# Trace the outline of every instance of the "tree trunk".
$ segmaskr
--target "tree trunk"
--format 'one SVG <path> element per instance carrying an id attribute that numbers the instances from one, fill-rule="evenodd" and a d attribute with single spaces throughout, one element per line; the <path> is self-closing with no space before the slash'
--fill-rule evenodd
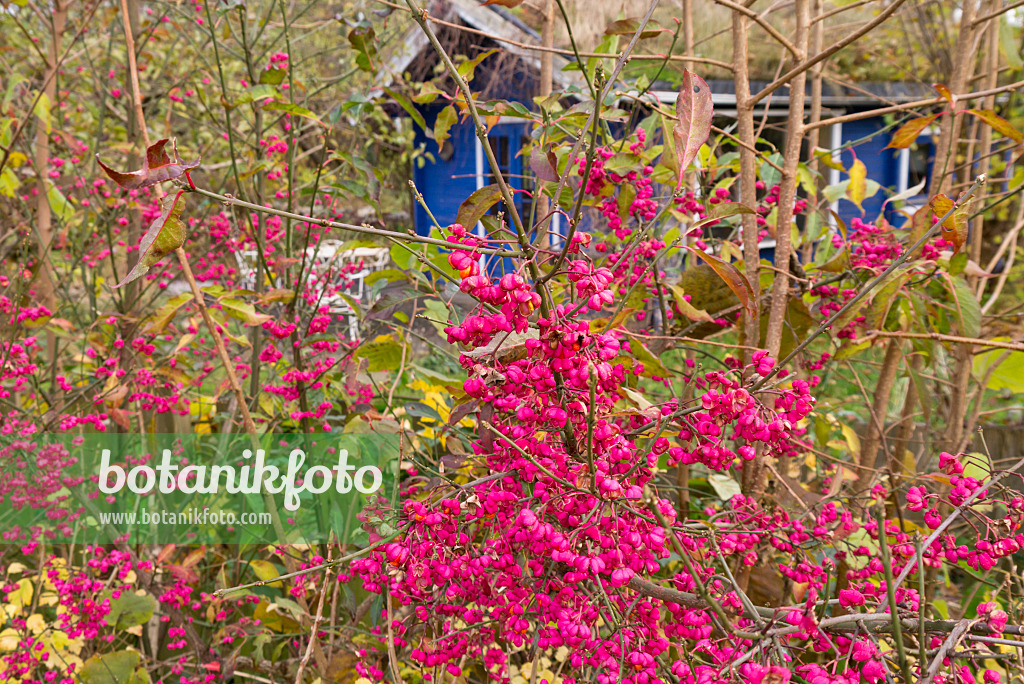
<path id="1" fill-rule="evenodd" d="M 787 125 L 783 170 L 778 204 L 775 232 L 775 269 L 765 347 L 774 358 L 779 355 L 789 297 L 790 283 L 790 258 L 792 251 L 791 233 L 793 221 L 793 209 L 796 198 L 798 165 L 800 161 L 804 129 L 804 115 L 806 71 L 802 71 L 791 80 L 789 92 L 789 113 Z M 796 27 L 793 43 L 797 51 L 796 62 L 801 63 L 806 59 L 809 34 L 809 0 L 795 0 Z"/>

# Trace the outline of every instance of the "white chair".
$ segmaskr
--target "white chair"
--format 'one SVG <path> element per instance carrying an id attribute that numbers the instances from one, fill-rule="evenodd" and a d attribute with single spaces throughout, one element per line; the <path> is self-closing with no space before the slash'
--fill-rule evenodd
<path id="1" fill-rule="evenodd" d="M 239 277 L 238 284 L 240 289 L 249 290 L 255 290 L 258 254 L 257 250 L 237 250 L 234 253 L 238 267 Z"/>
<path id="2" fill-rule="evenodd" d="M 388 248 L 359 247 L 343 250 L 343 241 L 327 239 L 307 249 L 307 258 L 311 260 L 309 275 L 311 287 L 323 291 L 319 301 L 332 313 L 347 316 L 350 340 L 358 339 L 358 315 L 340 290 L 347 289 L 349 296 L 361 305 L 372 304 L 364 280 L 370 273 L 384 269 L 391 258 Z M 352 264 L 358 264 L 358 271 L 346 272 Z"/>

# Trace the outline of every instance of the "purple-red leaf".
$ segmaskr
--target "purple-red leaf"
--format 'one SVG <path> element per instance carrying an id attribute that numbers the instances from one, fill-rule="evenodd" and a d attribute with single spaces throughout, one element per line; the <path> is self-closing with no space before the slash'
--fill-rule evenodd
<path id="1" fill-rule="evenodd" d="M 753 317 L 757 316 L 757 299 L 749 281 L 743 274 L 730 263 L 696 248 L 687 246 L 687 249 L 707 263 L 737 297 L 749 315 Z"/>
<path id="2" fill-rule="evenodd" d="M 139 260 L 135 266 L 115 288 L 119 288 L 139 278 L 166 255 L 183 245 L 186 237 L 186 228 L 181 218 L 185 203 L 184 197 L 185 191 L 180 189 L 177 193 L 165 196 L 162 200 L 162 213 L 146 232 L 139 245 Z"/>
<path id="3" fill-rule="evenodd" d="M 529 165 L 534 174 L 541 180 L 551 182 L 559 182 L 559 177 L 557 171 L 557 159 L 552 151 L 549 150 L 546 154 L 535 148 L 531 153 Z"/>
<path id="4" fill-rule="evenodd" d="M 676 114 L 677 120 L 673 130 L 678 171 L 677 190 L 681 187 L 686 170 L 697 154 L 701 146 L 709 137 L 713 112 L 713 104 L 709 87 L 703 79 L 688 70 L 684 70 L 681 87 L 676 102 Z"/>
<path id="5" fill-rule="evenodd" d="M 200 162 L 199 158 L 191 162 L 183 162 L 177 152 L 176 145 L 172 143 L 174 157 L 173 162 L 164 149 L 169 140 L 162 139 L 150 146 L 147 150 L 142 169 L 126 173 L 113 170 L 101 161 L 97 154 L 97 160 L 102 169 L 123 189 L 138 189 L 148 187 L 164 181 L 177 179 L 190 170 L 197 167 Z"/>
<path id="6" fill-rule="evenodd" d="M 470 231 L 493 206 L 503 199 L 499 185 L 491 184 L 479 189 L 474 192 L 461 204 L 457 214 L 456 221 Z"/>

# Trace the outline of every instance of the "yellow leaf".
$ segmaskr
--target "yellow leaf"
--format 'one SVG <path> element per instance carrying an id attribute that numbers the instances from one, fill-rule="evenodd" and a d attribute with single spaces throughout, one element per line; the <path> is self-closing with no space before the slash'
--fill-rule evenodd
<path id="1" fill-rule="evenodd" d="M 37 634 L 46 628 L 46 622 L 42 615 L 37 613 L 30 616 L 26 621 L 26 626 L 33 634 Z"/>
<path id="2" fill-rule="evenodd" d="M 845 424 L 840 425 L 843 437 L 851 453 L 856 454 L 860 454 L 861 448 L 860 440 L 853 428 Z"/>
<path id="3" fill-rule="evenodd" d="M 848 199 L 862 209 L 862 203 L 866 195 L 867 189 L 866 178 L 867 172 L 866 167 L 861 160 L 856 158 L 848 173 L 849 177 L 849 183 L 847 191 L 847 195 Z"/>
<path id="4" fill-rule="evenodd" d="M 248 563 L 259 579 L 265 581 L 278 577 L 282 574 L 277 567 L 268 561 L 264 560 L 252 560 Z M 283 582 L 277 581 L 266 585 L 273 587 L 283 587 Z"/>
<path id="5" fill-rule="evenodd" d="M 18 582 L 18 588 L 7 595 L 8 602 L 12 604 L 25 606 L 31 604 L 34 593 L 34 587 L 30 579 L 23 579 Z"/>
<path id="6" fill-rule="evenodd" d="M 21 639 L 18 631 L 11 628 L 0 631 L 0 652 L 9 652 L 18 648 Z"/>

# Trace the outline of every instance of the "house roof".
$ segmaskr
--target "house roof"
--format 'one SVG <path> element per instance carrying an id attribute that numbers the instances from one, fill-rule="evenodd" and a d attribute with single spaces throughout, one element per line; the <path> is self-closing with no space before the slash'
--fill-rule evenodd
<path id="1" fill-rule="evenodd" d="M 441 0 L 431 5 L 431 16 L 445 21 L 461 23 L 485 34 L 497 38 L 505 51 L 516 55 L 539 72 L 541 60 L 537 51 L 522 48 L 508 41 L 530 45 L 540 45 L 541 39 L 539 34 L 506 9 L 495 5 L 484 5 L 475 0 Z M 403 74 L 424 51 L 431 48 L 426 34 L 415 24 L 405 35 L 400 46 L 387 62 L 387 68 L 375 85 L 373 96 L 392 83 L 396 74 Z M 584 83 L 578 72 L 561 70 L 570 63 L 566 57 L 556 54 L 552 58 L 552 76 L 556 89 L 564 89 L 573 86 L 582 87 Z"/>

